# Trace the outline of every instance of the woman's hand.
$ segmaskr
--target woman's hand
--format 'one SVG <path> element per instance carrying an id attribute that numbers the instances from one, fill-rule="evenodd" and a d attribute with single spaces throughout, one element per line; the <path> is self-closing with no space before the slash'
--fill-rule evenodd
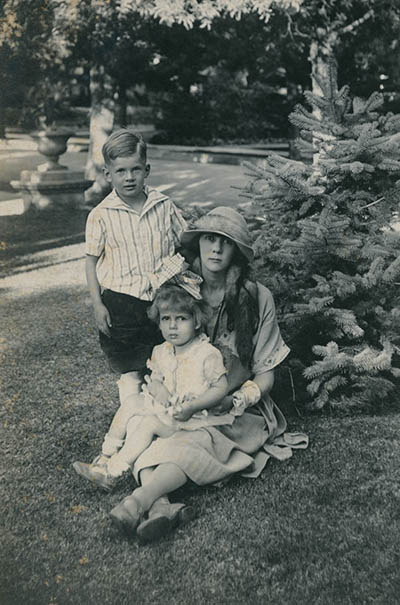
<path id="1" fill-rule="evenodd" d="M 232 407 L 233 406 L 232 395 L 227 395 L 215 406 L 210 411 L 215 414 L 223 414 L 229 411 Z"/>

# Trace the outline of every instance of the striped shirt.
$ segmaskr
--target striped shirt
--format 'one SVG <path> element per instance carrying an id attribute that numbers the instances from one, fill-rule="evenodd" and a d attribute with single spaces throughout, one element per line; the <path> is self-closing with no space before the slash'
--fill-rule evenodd
<path id="1" fill-rule="evenodd" d="M 134 210 L 113 191 L 89 213 L 86 226 L 86 254 L 99 257 L 96 268 L 99 283 L 102 288 L 131 295 L 143 300 L 152 301 L 157 288 L 169 279 L 182 271 L 185 259 L 174 251 L 180 243 L 180 236 L 186 227 L 186 223 L 178 209 L 170 198 L 154 189 L 145 186 L 147 198 L 140 214 Z"/>

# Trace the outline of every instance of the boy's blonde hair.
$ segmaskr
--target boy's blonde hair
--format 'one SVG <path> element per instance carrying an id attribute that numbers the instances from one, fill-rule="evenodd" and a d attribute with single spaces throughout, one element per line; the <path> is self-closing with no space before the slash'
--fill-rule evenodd
<path id="1" fill-rule="evenodd" d="M 102 151 L 105 164 L 108 165 L 114 160 L 119 157 L 126 157 L 138 153 L 140 159 L 145 165 L 147 161 L 147 146 L 141 135 L 137 135 L 126 129 L 119 129 L 111 134 L 103 146 Z"/>
<path id="2" fill-rule="evenodd" d="M 169 284 L 165 284 L 158 289 L 154 300 L 147 312 L 149 318 L 159 325 L 160 319 L 160 313 L 163 309 L 174 310 L 185 312 L 193 316 L 196 328 L 196 335 L 204 330 L 205 323 L 205 314 L 203 305 L 203 301 L 194 299 L 189 293 L 180 286 Z"/>

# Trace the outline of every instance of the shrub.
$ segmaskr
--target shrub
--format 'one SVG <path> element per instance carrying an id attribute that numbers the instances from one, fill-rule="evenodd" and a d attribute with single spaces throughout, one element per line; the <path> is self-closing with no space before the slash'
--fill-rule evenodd
<path id="1" fill-rule="evenodd" d="M 315 112 L 299 105 L 291 116 L 291 121 L 300 131 L 302 146 L 315 154 L 313 164 L 290 160 L 271 154 L 265 166 L 248 166 L 251 179 L 244 193 L 253 199 L 254 212 L 265 217 L 258 236 L 258 270 L 262 279 L 271 286 L 282 314 L 281 325 L 292 351 L 290 366 L 295 377 L 295 396 L 313 409 L 328 407 L 342 408 L 375 406 L 394 400 L 400 381 L 400 232 L 393 227 L 393 213 L 398 210 L 400 177 L 400 115 L 379 112 L 383 102 L 382 94 L 374 93 L 366 100 L 351 98 L 348 87 L 337 88 L 336 68 L 331 64 L 329 80 L 320 83 L 324 94 L 320 97 L 306 92 L 306 100 Z"/>

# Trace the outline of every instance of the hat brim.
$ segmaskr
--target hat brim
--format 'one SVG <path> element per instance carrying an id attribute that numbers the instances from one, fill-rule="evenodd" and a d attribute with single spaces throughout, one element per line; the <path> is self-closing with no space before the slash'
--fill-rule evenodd
<path id="1" fill-rule="evenodd" d="M 182 245 L 187 247 L 193 249 L 195 243 L 197 239 L 197 237 L 204 233 L 215 233 L 223 236 L 229 239 L 235 243 L 240 251 L 245 257 L 249 261 L 253 260 L 254 256 L 254 252 L 252 247 L 248 246 L 234 238 L 229 234 L 221 230 L 209 228 L 210 229 L 189 229 L 181 235 L 181 241 Z"/>

